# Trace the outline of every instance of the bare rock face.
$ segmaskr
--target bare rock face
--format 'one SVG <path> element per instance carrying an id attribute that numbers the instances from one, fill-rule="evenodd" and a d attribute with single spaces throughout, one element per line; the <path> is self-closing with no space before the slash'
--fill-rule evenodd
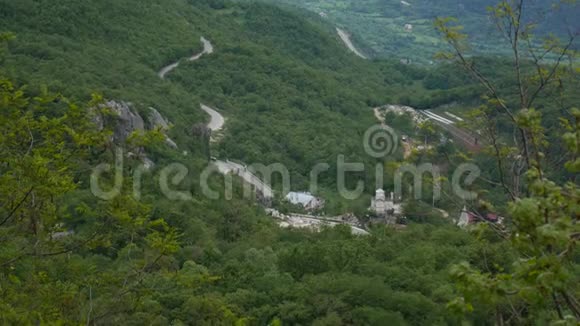
<path id="1" fill-rule="evenodd" d="M 122 146 L 133 132 L 145 132 L 145 124 L 143 119 L 136 110 L 133 109 L 133 104 L 126 102 L 109 101 L 103 105 L 104 107 L 109 108 L 115 116 L 116 121 L 114 125 L 112 141 L 116 144 Z M 127 157 L 137 156 L 143 163 L 148 170 L 153 168 L 154 164 L 147 156 L 143 149 L 144 148 L 139 148 L 137 154 L 127 153 Z M 103 118 L 101 117 L 95 120 L 99 128 L 103 129 L 105 123 Z"/>
<path id="2" fill-rule="evenodd" d="M 159 130 L 165 134 L 165 140 L 166 144 L 172 148 L 178 149 L 177 144 L 170 138 L 165 133 L 171 128 L 170 122 L 166 119 L 154 108 L 149 108 L 149 113 L 146 124 L 142 117 L 134 108 L 132 103 L 120 101 L 107 101 L 102 107 L 110 109 L 114 116 L 115 121 L 113 125 L 113 135 L 111 141 L 116 144 L 122 146 L 133 132 L 144 132 L 147 130 Z M 128 156 L 136 156 L 140 158 L 147 169 L 151 169 L 155 166 L 154 162 L 148 158 L 143 148 L 139 148 L 136 154 L 128 152 Z M 99 130 L 103 130 L 108 122 L 108 119 L 98 114 L 93 114 L 92 119 Z"/>
<path id="3" fill-rule="evenodd" d="M 96 127 L 98 131 L 103 131 L 105 127 L 105 122 L 103 116 L 100 114 L 96 108 L 89 108 L 89 113 L 91 121 L 93 122 Z"/>
<path id="4" fill-rule="evenodd" d="M 117 143 L 123 143 L 126 141 L 130 134 L 136 131 L 145 131 L 145 124 L 143 119 L 137 112 L 132 109 L 132 103 L 122 102 L 110 101 L 106 103 L 106 107 L 110 108 L 114 112 L 118 115 L 118 122 L 114 129 L 114 141 Z"/>
<path id="5" fill-rule="evenodd" d="M 169 146 L 174 149 L 178 149 L 178 145 L 170 138 L 167 136 L 166 135 L 165 143 Z"/>
<path id="6" fill-rule="evenodd" d="M 131 133 L 158 129 L 165 134 L 170 128 L 170 122 L 162 116 L 155 108 L 149 108 L 150 113 L 147 120 L 147 126 L 144 121 L 144 120 L 138 112 L 136 111 L 131 103 L 125 102 L 110 101 L 105 104 L 106 107 L 111 109 L 116 116 L 118 120 L 114 128 L 113 141 L 118 144 L 121 144 L 125 142 Z M 166 135 L 166 144 L 176 150 L 178 147 L 176 143 Z M 103 129 L 103 120 L 98 116 L 95 120 L 95 122 L 100 129 Z"/>
<path id="7" fill-rule="evenodd" d="M 150 112 L 149 119 L 150 129 L 159 129 L 162 131 L 168 131 L 170 127 L 169 125 L 170 125 L 168 121 L 154 108 L 151 107 L 149 108 Z"/>
<path id="8" fill-rule="evenodd" d="M 149 107 L 150 113 L 148 118 L 149 120 L 149 126 L 150 130 L 158 129 L 165 134 L 165 141 L 167 145 L 175 149 L 178 148 L 177 144 L 170 138 L 165 133 L 170 129 L 170 125 L 169 121 L 162 116 L 155 108 Z"/>

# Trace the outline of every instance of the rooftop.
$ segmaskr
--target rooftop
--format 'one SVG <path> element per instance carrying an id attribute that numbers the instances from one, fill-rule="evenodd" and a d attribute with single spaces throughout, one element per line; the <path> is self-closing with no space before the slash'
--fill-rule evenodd
<path id="1" fill-rule="evenodd" d="M 311 193 L 305 192 L 291 192 L 287 194 L 285 198 L 291 203 L 294 204 L 299 204 L 305 206 L 315 199 L 315 198 Z"/>

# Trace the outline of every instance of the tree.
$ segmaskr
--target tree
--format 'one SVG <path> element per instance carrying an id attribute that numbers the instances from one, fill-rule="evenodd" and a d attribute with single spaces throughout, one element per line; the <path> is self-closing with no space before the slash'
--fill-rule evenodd
<path id="1" fill-rule="evenodd" d="M 2 113 L 0 125 L 3 132 L 0 141 L 0 153 L 1 157 L 0 170 L 0 196 L 2 200 L 0 204 L 0 229 L 3 235 L 10 235 L 10 241 L 4 244 L 4 250 L 0 259 L 0 266 L 6 267 L 25 257 L 49 257 L 70 251 L 60 242 L 52 241 L 55 233 L 61 231 L 63 220 L 58 199 L 64 194 L 74 190 L 78 182 L 77 173 L 79 167 L 88 157 L 92 148 L 103 145 L 107 133 L 98 133 L 84 113 L 85 109 L 74 104 L 61 96 L 44 93 L 32 99 L 26 96 L 23 89 L 16 88 L 9 80 L 0 79 L 0 109 Z"/>
<path id="2" fill-rule="evenodd" d="M 567 42 L 561 42 L 553 37 L 547 37 L 539 50 L 532 32 L 537 22 L 530 19 L 526 11 L 528 0 L 503 0 L 489 11 L 511 50 L 513 62 L 512 79 L 515 85 L 514 96 L 500 86 L 498 80 L 485 75 L 479 68 L 475 59 L 467 55 L 466 38 L 453 18 L 438 18 L 435 25 L 454 51 L 441 54 L 442 58 L 455 60 L 485 88 L 487 103 L 475 111 L 474 115 L 489 144 L 488 153 L 496 159 L 498 179 L 486 181 L 491 185 L 503 189 L 508 199 L 508 229 L 503 231 L 497 230 L 511 245 L 518 254 L 512 265 L 499 271 L 478 270 L 467 264 L 456 265 L 452 272 L 462 296 L 449 306 L 463 312 L 492 307 L 497 324 L 558 321 L 574 323 L 580 319 L 580 306 L 577 300 L 580 282 L 575 247 L 580 235 L 577 222 L 580 214 L 579 198 L 580 192 L 573 178 L 556 182 L 549 179 L 549 170 L 559 166 L 574 174 L 580 172 L 580 110 L 568 107 L 561 120 L 567 161 L 565 165 L 551 164 L 551 158 L 545 156 L 557 143 L 549 138 L 547 125 L 542 118 L 542 112 L 535 107 L 539 100 L 561 90 L 563 82 L 570 81 L 577 72 L 573 65 L 564 66 L 566 60 L 572 63 L 575 55 L 573 47 L 578 32 L 570 32 Z M 506 137 L 502 122 L 514 130 L 513 141 Z"/>
<path id="3" fill-rule="evenodd" d="M 4 78 L 0 77 L 0 163 L 0 286 L 2 298 L 0 305 L 0 321 L 5 324 L 22 323 L 26 324 L 60 322 L 76 323 L 104 320 L 133 308 L 127 303 L 137 299 L 142 289 L 144 279 L 163 265 L 163 260 L 178 249 L 177 240 L 179 234 L 162 219 L 150 219 L 150 208 L 124 193 L 108 202 L 98 202 L 94 196 L 85 196 L 81 189 L 88 163 L 109 145 L 110 133 L 97 130 L 97 125 L 92 121 L 89 108 L 98 108 L 101 101 L 97 95 L 87 106 L 79 106 L 62 96 L 44 92 L 33 98 Z M 96 253 L 109 262 L 101 267 L 96 263 Z M 80 224 L 73 231 L 73 222 Z"/>
<path id="4" fill-rule="evenodd" d="M 525 0 L 504 0 L 490 10 L 490 14 L 497 26 L 501 36 L 506 39 L 513 55 L 513 75 L 516 85 L 516 100 L 512 99 L 510 94 L 504 91 L 498 81 L 484 74 L 478 66 L 476 59 L 468 57 L 467 35 L 461 33 L 462 27 L 456 24 L 457 20 L 453 18 L 438 18 L 434 24 L 454 51 L 447 53 L 438 53 L 440 58 L 455 60 L 486 89 L 487 104 L 478 109 L 475 115 L 480 127 L 487 137 L 491 146 L 490 154 L 496 157 L 499 174 L 499 183 L 512 200 L 518 198 L 525 184 L 521 179 L 530 168 L 539 167 L 541 172 L 545 172 L 543 167 L 548 166 L 542 151 L 546 149 L 543 134 L 544 130 L 540 120 L 540 113 L 534 106 L 540 97 L 546 95 L 551 91 L 558 91 L 563 81 L 576 72 L 572 64 L 565 66 L 566 61 L 572 62 L 575 55 L 573 48 L 578 32 L 571 32 L 567 41 L 563 43 L 558 39 L 552 36 L 545 39 L 540 49 L 533 33 L 537 22 L 524 20 Z M 498 132 L 498 124 L 505 119 L 510 123 L 518 137 L 510 146 L 506 146 Z M 506 168 L 510 160 L 514 163 L 511 169 Z"/>

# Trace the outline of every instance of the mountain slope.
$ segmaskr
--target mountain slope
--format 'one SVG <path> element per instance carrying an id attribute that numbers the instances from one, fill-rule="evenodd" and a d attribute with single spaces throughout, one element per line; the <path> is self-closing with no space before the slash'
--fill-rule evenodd
<path id="1" fill-rule="evenodd" d="M 154 106 L 175 125 L 169 134 L 180 150 L 165 146 L 141 145 L 158 167 L 144 173 L 140 202 L 130 193 L 140 160 L 125 157 L 123 194 L 111 201 L 98 200 L 89 190 L 88 172 L 96 165 L 114 160 L 112 147 L 91 147 L 79 167 L 52 171 L 54 164 L 43 164 L 55 175 L 64 174 L 71 186 L 65 190 L 52 187 L 50 196 L 23 189 L 0 188 L 3 195 L 25 195 L 18 219 L 6 219 L 0 226 L 0 288 L 0 321 L 4 324 L 62 323 L 67 324 L 236 324 L 260 325 L 279 322 L 286 324 L 337 323 L 404 323 L 421 324 L 452 319 L 442 307 L 450 298 L 444 267 L 472 255 L 458 250 L 470 237 L 451 229 L 437 231 L 429 227 L 412 228 L 409 234 L 423 234 L 424 242 L 413 241 L 413 246 L 400 245 L 408 235 L 396 234 L 378 244 L 371 238 L 354 237 L 347 227 L 315 233 L 280 229 L 253 201 L 241 199 L 242 188 L 238 179 L 234 183 L 234 200 L 210 199 L 203 195 L 199 175 L 208 160 L 208 143 L 191 130 L 210 119 L 200 108 L 200 101 L 218 107 L 228 120 L 218 154 L 251 162 L 285 162 L 294 174 L 304 175 L 312 163 L 322 160 L 332 161 L 342 152 L 352 159 L 366 159 L 361 148 L 361 134 L 374 119 L 370 108 L 402 90 L 412 81 L 403 74 L 410 69 L 388 63 L 371 64 L 352 55 L 340 42 L 333 27 L 302 18 L 299 14 L 260 4 L 206 2 L 114 0 L 100 1 L 0 1 L 0 29 L 16 33 L 2 57 L 1 71 L 20 85 L 31 85 L 25 93 L 38 98 L 29 106 L 16 101 L 18 93 L 2 78 L 2 108 L 17 112 L 20 108 L 36 115 L 15 117 L 41 124 L 50 112 L 50 126 L 55 129 L 71 112 L 84 123 L 65 127 L 66 132 L 87 126 L 91 121 L 48 94 L 47 88 L 84 102 L 94 90 L 109 100 L 133 102 L 135 110 L 143 114 Z M 415 275 L 393 267 L 390 259 L 398 259 L 401 267 L 432 239 L 458 237 L 456 243 L 440 245 L 453 253 L 425 260 L 433 281 L 409 288 Z M 159 188 L 159 170 L 171 163 L 183 163 L 191 173 L 175 188 L 191 190 L 191 200 L 177 202 L 165 196 Z M 4 160 L 30 159 L 28 133 L 14 125 L 11 116 L 2 116 L 1 123 L 9 132 L 0 141 L 12 140 L 21 150 L 18 156 L 1 158 L 2 177 L 26 173 Z M 192 62 L 185 60 L 163 80 L 157 74 L 163 66 L 201 52 L 200 36 L 210 39 L 215 51 Z M 42 213 L 42 232 L 32 232 L 28 220 L 34 220 L 40 200 L 59 207 Z M 212 188 L 224 192 L 223 179 L 216 176 L 209 181 Z M 48 151 L 53 161 L 63 161 L 60 153 Z M 42 145 L 51 147 L 50 131 Z M 41 180 L 31 180 L 43 189 L 48 186 Z M 43 165 L 39 152 L 33 162 Z M 8 213 L 3 200 L 0 213 Z M 46 252 L 47 247 L 62 250 Z"/>
<path id="2" fill-rule="evenodd" d="M 498 1 L 492 0 L 462 1 L 452 0 L 435 1 L 427 0 L 402 1 L 398 0 L 343 0 L 335 1 L 301 0 L 296 1 L 280 0 L 269 1 L 300 7 L 321 15 L 323 20 L 327 20 L 339 25 L 355 35 L 361 46 L 365 46 L 367 51 L 379 57 L 406 59 L 425 65 L 434 61 L 434 54 L 446 48 L 432 26 L 436 17 L 457 17 L 465 28 L 465 32 L 469 35 L 475 52 L 480 55 L 484 54 L 488 55 L 505 54 L 510 50 L 496 42 L 500 36 L 494 24 L 487 14 L 487 7 L 496 5 Z M 527 16 L 524 20 L 538 24 L 537 30 L 542 30 L 546 34 L 552 32 L 558 35 L 567 36 L 569 31 L 576 32 L 580 26 L 575 18 L 580 14 L 578 7 L 569 5 L 564 1 L 553 0 L 549 1 L 530 1 L 526 3 Z"/>
<path id="3" fill-rule="evenodd" d="M 362 143 L 366 129 L 378 123 L 371 108 L 388 103 L 416 103 L 424 109 L 455 101 L 460 105 L 480 105 L 480 91 L 462 72 L 445 65 L 429 70 L 387 61 L 364 60 L 349 51 L 339 39 L 334 25 L 294 9 L 283 9 L 257 2 L 210 0 L 112 0 L 90 1 L 60 0 L 0 0 L 0 31 L 10 30 L 17 35 L 0 54 L 0 309 L 0 324 L 253 325 L 485 325 L 516 318 L 524 324 L 546 324 L 558 318 L 563 297 L 544 296 L 546 288 L 575 290 L 578 269 L 566 226 L 578 205 L 575 187 L 572 201 L 561 206 L 564 192 L 551 185 L 539 190 L 553 189 L 553 200 L 527 198 L 512 205 L 530 237 L 516 237 L 515 245 L 483 227 L 475 236 L 452 225 L 453 211 L 447 219 L 433 206 L 441 204 L 460 210 L 465 201 L 408 201 L 404 208 L 410 225 L 395 228 L 369 223 L 369 236 L 354 236 L 350 227 L 323 228 L 319 231 L 281 228 L 253 198 L 245 198 L 240 178 L 232 178 L 232 199 L 224 198 L 228 179 L 216 173 L 202 183 L 208 162 L 232 159 L 252 163 L 282 163 L 292 172 L 294 190 L 306 190 L 313 164 L 331 164 L 322 181 L 323 190 L 335 196 L 327 201 L 326 214 L 352 212 L 369 219 L 368 204 L 376 187 L 393 187 L 390 179 L 378 185 L 373 177 L 377 167 L 385 167 L 384 177 L 393 177 L 403 150 L 384 160 L 369 156 Z M 408 160 L 416 165 L 434 161 L 444 166 L 469 160 L 429 124 L 419 130 L 408 115 L 381 117 L 421 143 Z M 337 159 L 342 153 L 348 162 L 366 163 L 366 171 L 349 174 L 345 181 L 350 188 L 366 180 L 366 194 L 357 201 L 337 199 Z M 511 64 L 490 59 L 481 67 L 499 81 L 509 102 L 513 82 L 504 76 Z M 122 175 L 119 195 L 106 199 L 91 188 L 90 173 L 103 172 L 100 186 L 113 187 Z M 133 133 L 135 125 L 142 127 L 150 106 L 157 109 L 157 128 L 147 133 Z M 522 259 L 533 251 L 551 252 L 561 246 L 564 254 L 549 260 Z M 543 225 L 543 201 L 565 220 Z M 50 91 L 61 92 L 84 104 L 96 90 L 109 100 L 78 105 Z M 538 238 L 547 240 L 549 251 L 525 245 L 521 256 L 518 247 Z M 503 190 L 489 186 L 475 189 L 501 198 Z M 207 130 L 208 112 L 218 119 L 209 127 L 223 130 L 213 135 Z M 274 204 L 281 212 L 297 209 L 275 198 Z M 224 169 L 237 169 L 252 178 L 243 165 L 234 162 Z M 479 203 L 487 211 L 498 201 L 503 210 L 506 200 Z M 515 285 L 522 295 L 502 296 Z M 203 38 L 213 45 L 201 57 Z M 174 62 L 173 69 L 160 77 L 159 72 Z M 207 194 L 208 187 L 220 193 L 217 199 Z M 126 142 L 114 141 L 119 128 Z M 199 104 L 217 108 L 225 123 L 213 111 Z M 163 134 L 167 125 L 174 147 Z M 116 156 L 119 145 L 125 145 L 126 153 Z M 495 172 L 494 163 L 480 165 Z M 567 265 L 551 263 L 569 258 Z M 143 166 L 145 157 L 156 163 Z M 460 286 L 449 279 L 452 271 Z M 542 283 L 528 275 L 541 275 Z"/>

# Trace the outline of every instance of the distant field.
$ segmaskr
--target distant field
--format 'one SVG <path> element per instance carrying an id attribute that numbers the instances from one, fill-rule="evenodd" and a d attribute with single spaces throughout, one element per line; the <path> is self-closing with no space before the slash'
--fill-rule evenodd
<path id="1" fill-rule="evenodd" d="M 415 63 L 424 64 L 432 64 L 436 53 L 447 48 L 434 29 L 433 24 L 435 17 L 457 16 L 470 37 L 472 49 L 479 54 L 502 54 L 508 50 L 498 40 L 499 36 L 493 23 L 487 14 L 487 7 L 498 1 L 492 0 L 442 0 L 438 1 L 422 0 L 407 1 L 389 0 L 269 0 L 275 2 L 298 6 L 321 15 L 325 19 L 344 28 L 353 34 L 355 41 L 359 39 L 359 46 L 369 55 L 377 57 L 387 57 L 401 59 L 408 59 Z M 573 18 L 576 13 L 560 9 L 549 10 L 551 3 L 544 0 L 542 4 L 531 2 L 529 12 L 540 16 L 552 30 L 561 33 L 569 26 L 577 29 L 578 21 Z M 412 29 L 405 29 L 406 24 L 412 25 Z M 530 19 L 538 20 L 530 14 Z"/>

